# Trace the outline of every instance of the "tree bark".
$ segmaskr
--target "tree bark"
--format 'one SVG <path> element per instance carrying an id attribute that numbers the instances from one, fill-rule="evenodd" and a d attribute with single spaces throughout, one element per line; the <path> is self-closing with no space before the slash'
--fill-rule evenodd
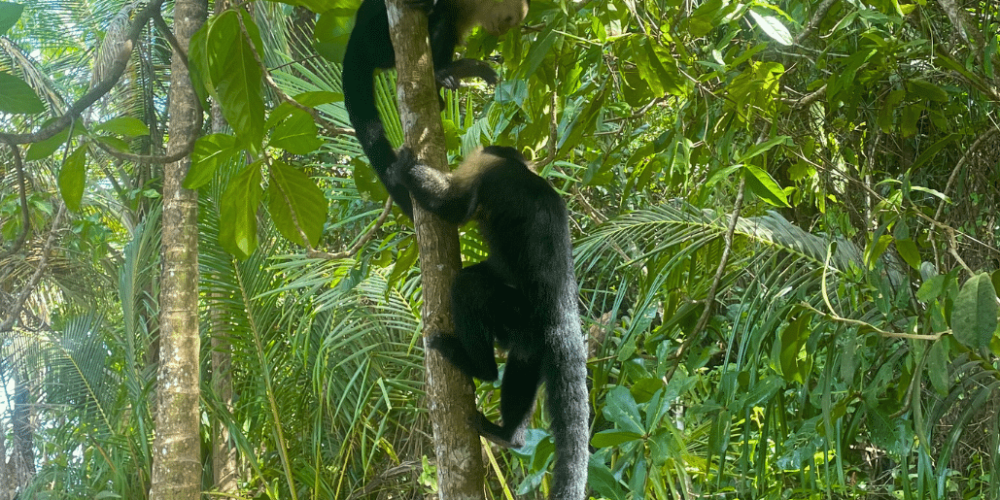
<path id="1" fill-rule="evenodd" d="M 484 469 L 478 433 L 469 424 L 475 413 L 475 388 L 472 381 L 433 350 L 427 349 L 425 353 L 426 385 L 437 460 L 439 496 L 442 500 L 484 499 Z M 429 46 L 426 16 L 418 10 L 404 7 L 405 0 L 387 0 L 387 6 L 392 42 L 395 50 L 398 81 L 399 110 L 407 145 L 429 165 L 440 170 L 447 170 L 447 158 Z M 431 333 L 452 331 L 450 287 L 461 264 L 456 228 L 414 205 L 414 218 L 422 272 L 424 337 L 425 343 Z"/>
<path id="2" fill-rule="evenodd" d="M 158 404 L 150 496 L 154 500 L 199 500 L 202 488 L 199 425 L 199 359 L 200 343 L 198 317 L 198 254 L 197 193 L 183 188 L 181 184 L 190 165 L 190 157 L 165 165 L 164 171 L 162 233 L 161 323 L 160 338 L 161 353 L 158 380 Z M 202 109 L 189 79 L 189 71 L 176 51 L 172 58 L 169 104 L 169 132 L 168 155 L 181 151 L 197 137 L 201 126 Z M 187 52 L 191 36 L 203 24 L 207 14 L 207 0 L 176 0 L 174 13 L 175 35 L 182 49 Z"/>

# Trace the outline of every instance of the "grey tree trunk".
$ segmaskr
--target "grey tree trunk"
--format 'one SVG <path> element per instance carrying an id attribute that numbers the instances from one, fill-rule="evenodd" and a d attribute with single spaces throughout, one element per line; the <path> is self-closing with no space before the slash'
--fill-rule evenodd
<path id="1" fill-rule="evenodd" d="M 190 158 L 166 165 L 164 171 L 162 228 L 162 253 L 160 355 L 158 382 L 158 407 L 150 495 L 152 500 L 200 500 L 202 485 L 199 427 L 199 359 L 200 343 L 198 317 L 198 254 L 197 193 L 183 188 L 181 184 L 190 165 Z M 169 132 L 168 155 L 181 151 L 198 136 L 201 125 L 202 109 L 190 81 L 188 69 L 176 52 L 172 59 L 169 101 Z M 207 0 L 176 0 L 174 13 L 175 35 L 182 50 L 187 50 L 191 36 L 203 24 L 207 14 Z"/>
<path id="2" fill-rule="evenodd" d="M 427 392 L 437 460 L 439 496 L 442 500 L 484 499 L 484 466 L 478 433 L 468 424 L 475 412 L 475 387 L 469 379 L 435 351 L 427 350 L 425 354 Z M 405 0 L 387 0 L 387 7 L 396 60 L 400 114 L 407 144 L 428 164 L 440 170 L 447 170 L 447 156 L 429 47 L 426 16 L 416 9 L 404 7 Z M 425 327 L 425 345 L 428 332 L 453 330 L 450 302 L 450 287 L 461 265 L 456 228 L 414 205 L 416 234 L 419 247 L 424 302 L 422 314 Z"/>

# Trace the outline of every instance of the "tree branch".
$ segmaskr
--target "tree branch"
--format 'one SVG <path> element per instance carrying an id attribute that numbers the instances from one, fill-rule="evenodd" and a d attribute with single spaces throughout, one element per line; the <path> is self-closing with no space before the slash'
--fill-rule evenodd
<path id="1" fill-rule="evenodd" d="M 116 60 L 105 78 L 94 86 L 71 106 L 69 110 L 50 125 L 34 133 L 18 134 L 0 133 L 0 139 L 8 144 L 25 144 L 37 142 L 53 137 L 68 126 L 85 110 L 111 90 L 121 77 L 127 65 L 129 58 L 120 56 Z M 163 0 L 152 0 L 135 16 L 129 30 L 126 41 L 131 43 L 133 47 L 137 45 L 138 39 L 147 23 L 159 10 Z"/>
<path id="2" fill-rule="evenodd" d="M 14 162 L 14 167 L 17 179 L 19 190 L 19 198 L 21 206 L 22 218 L 22 225 L 21 232 L 16 239 L 12 247 L 0 255 L 0 260 L 19 251 L 25 241 L 30 228 L 30 216 L 26 196 L 26 184 L 22 159 L 18 146 L 14 144 L 8 144 L 11 149 Z"/>

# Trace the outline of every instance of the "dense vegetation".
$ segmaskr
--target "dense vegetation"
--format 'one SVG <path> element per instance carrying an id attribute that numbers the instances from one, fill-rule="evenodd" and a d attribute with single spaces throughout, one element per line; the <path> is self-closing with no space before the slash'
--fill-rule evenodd
<path id="1" fill-rule="evenodd" d="M 524 150 L 570 205 L 592 378 L 593 430 L 590 488 L 597 498 L 997 498 L 1000 490 L 1000 339 L 997 322 L 1000 257 L 1000 6 L 992 0 L 830 0 L 734 1 L 724 0 L 533 1 L 523 29 L 498 39 L 475 31 L 464 48 L 468 57 L 489 57 L 503 77 L 495 89 L 476 83 L 444 96 L 448 148 L 457 157 L 484 143 L 512 145 Z M 387 199 L 355 141 L 342 104 L 339 64 L 357 3 L 332 0 L 221 3 L 192 41 L 186 59 L 207 116 L 185 185 L 198 191 L 204 490 L 262 498 L 415 498 L 435 492 L 435 464 L 423 395 L 420 277 L 412 224 Z M 0 498 L 146 498 L 149 490 L 157 388 L 162 171 L 166 144 L 173 2 L 39 0 L 0 4 L 0 369 L 7 405 L 0 407 Z M 553 449 L 540 411 L 526 447 L 511 453 L 488 448 L 490 498 L 542 498 Z M 381 107 L 393 141 L 401 141 L 391 72 L 380 76 Z M 482 259 L 485 250 L 474 226 L 460 232 L 464 261 Z M 482 384 L 479 404 L 496 416 L 498 388 Z"/>

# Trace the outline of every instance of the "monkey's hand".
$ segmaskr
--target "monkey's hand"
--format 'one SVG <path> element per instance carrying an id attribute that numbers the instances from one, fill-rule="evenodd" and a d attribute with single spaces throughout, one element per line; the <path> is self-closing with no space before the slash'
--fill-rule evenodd
<path id="1" fill-rule="evenodd" d="M 407 185 L 407 181 L 409 180 L 411 171 L 420 163 L 415 153 L 408 146 L 403 146 L 397 153 L 397 159 L 389 168 L 387 173 L 388 181 L 395 184 Z"/>
<path id="2" fill-rule="evenodd" d="M 460 80 L 471 78 L 481 78 L 489 84 L 495 86 L 498 82 L 498 75 L 486 61 L 475 59 L 463 58 L 451 62 L 448 66 L 435 71 L 435 77 L 439 86 L 454 90 L 458 88 Z"/>

